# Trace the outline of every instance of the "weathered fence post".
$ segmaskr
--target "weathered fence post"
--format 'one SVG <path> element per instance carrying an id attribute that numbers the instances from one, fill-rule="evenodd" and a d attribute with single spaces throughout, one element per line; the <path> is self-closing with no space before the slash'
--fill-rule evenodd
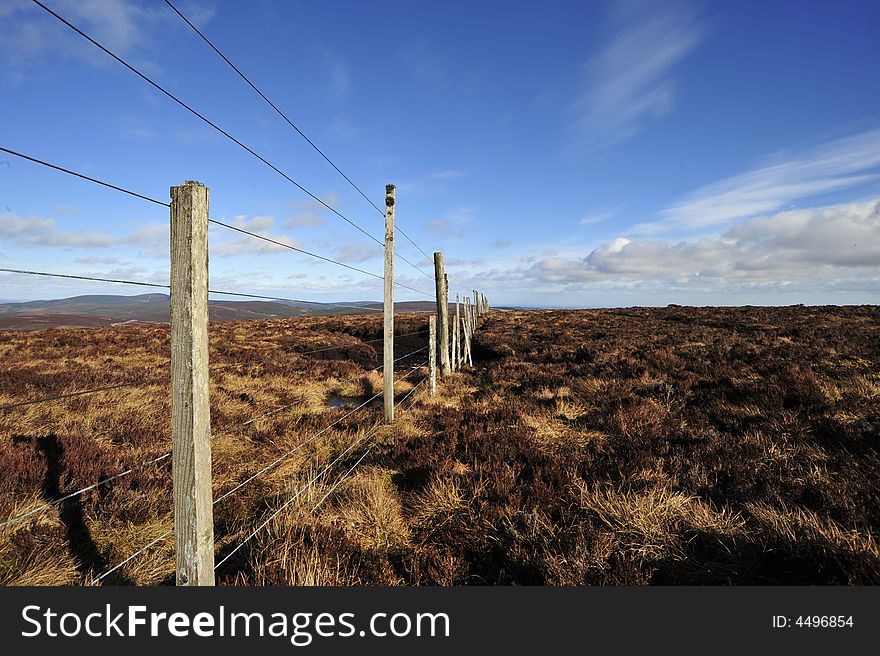
<path id="1" fill-rule="evenodd" d="M 452 356 L 452 351 L 454 347 L 454 333 L 452 327 L 447 328 L 448 371 L 450 372 L 454 371 L 454 359 Z M 447 302 L 447 325 L 449 322 L 448 302 L 449 292 L 448 274 L 444 273 L 444 298 Z"/>
<path id="2" fill-rule="evenodd" d="M 433 396 L 436 394 L 437 379 L 436 366 L 436 352 L 437 348 L 436 337 L 436 316 L 432 315 L 429 318 L 429 383 L 430 395 Z"/>
<path id="3" fill-rule="evenodd" d="M 458 314 L 455 319 L 456 323 L 457 331 L 459 336 L 458 345 L 459 352 L 457 354 L 457 359 L 458 361 L 457 366 L 460 371 L 463 365 L 463 358 L 464 346 L 463 348 L 464 333 L 462 329 L 462 319 Z"/>
<path id="4" fill-rule="evenodd" d="M 449 356 L 448 313 L 448 299 L 446 285 L 446 280 L 444 270 L 444 257 L 442 252 L 434 252 L 436 298 L 437 316 L 439 326 L 439 334 L 442 376 L 446 376 L 450 373 Z"/>
<path id="5" fill-rule="evenodd" d="M 384 418 L 386 423 L 392 423 L 394 419 L 394 318 L 393 285 L 394 235 L 394 225 L 396 192 L 394 184 L 387 184 L 386 189 L 384 276 L 384 296 L 383 307 L 384 313 L 383 355 L 384 389 Z"/>
<path id="6" fill-rule="evenodd" d="M 451 361 L 450 365 L 452 370 L 454 371 L 459 369 L 460 365 L 458 356 L 460 347 L 459 344 L 460 339 L 459 334 L 459 325 L 458 321 L 459 311 L 459 294 L 456 294 L 456 310 L 455 317 L 453 320 L 453 326 L 451 352 Z"/>
<path id="7" fill-rule="evenodd" d="M 214 586 L 214 555 L 208 345 L 208 222 L 209 190 L 198 182 L 188 181 L 184 185 L 171 187 L 170 238 L 171 370 L 172 386 L 172 463 L 176 573 L 176 585 L 181 586 Z"/>
<path id="8" fill-rule="evenodd" d="M 465 324 L 464 333 L 464 352 L 463 356 L 466 362 L 472 367 L 471 346 L 471 341 L 473 333 L 473 328 L 469 319 Z M 465 297 L 465 310 L 468 317 L 472 317 L 469 297 Z"/>
<path id="9" fill-rule="evenodd" d="M 477 290 L 473 290 L 474 296 L 473 306 L 474 316 L 475 320 L 479 318 L 480 315 L 479 310 L 479 305 L 478 294 Z"/>

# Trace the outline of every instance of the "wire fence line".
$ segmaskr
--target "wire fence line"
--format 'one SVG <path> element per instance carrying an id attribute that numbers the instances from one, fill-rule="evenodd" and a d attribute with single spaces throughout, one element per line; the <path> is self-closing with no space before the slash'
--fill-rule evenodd
<path id="1" fill-rule="evenodd" d="M 300 449 L 316 441 L 321 436 L 344 420 L 382 395 L 380 392 L 347 413 L 278 458 L 241 483 L 214 499 L 212 505 L 218 504 L 267 471 L 271 469 Z M 328 471 L 346 454 L 372 434 L 381 426 L 381 422 L 376 422 L 367 432 L 350 445 L 341 453 L 315 477 L 311 480 L 266 521 L 262 524 L 219 562 L 215 566 L 215 570 L 227 560 L 283 510 Z M 95 577 L 92 583 L 96 584 L 157 544 L 174 534 L 173 528 L 166 531 L 136 551 L 116 565 Z M 424 378 L 410 390 L 395 406 L 400 406 L 425 380 Z M 366 453 L 346 472 L 347 476 L 365 457 Z M 419 368 L 415 368 L 412 372 L 403 378 L 405 380 Z"/>
<path id="2" fill-rule="evenodd" d="M 132 466 L 114 475 L 66 494 L 54 500 L 0 522 L 0 528 L 10 525 L 35 514 L 60 505 L 66 501 L 125 477 L 131 474 L 163 461 L 171 456 L 173 452 L 169 451 L 140 464 Z M 261 420 L 280 413 L 302 403 L 302 399 L 298 399 L 290 403 L 277 407 L 253 417 L 245 421 L 210 435 L 211 440 L 239 431 Z M 33 403 L 47 402 L 64 398 L 149 383 L 132 383 L 123 385 L 84 391 L 78 393 L 6 406 L 0 407 L 0 410 L 17 407 Z M 425 350 L 425 347 L 407 353 L 395 359 L 395 363 Z M 381 392 L 359 406 L 355 410 L 362 408 L 380 396 Z M 353 410 L 335 421 L 330 427 L 335 425 L 353 413 Z M 158 382 L 166 382 L 165 379 L 154 379 L 148 384 L 154 384 Z M 370 371 L 380 371 L 382 366 Z"/>
<path id="3" fill-rule="evenodd" d="M 4 411 L 31 405 L 63 400 L 96 393 L 139 386 L 145 386 L 168 382 L 167 377 L 162 377 L 116 384 L 36 399 L 0 406 L 0 411 Z M 292 354 L 303 356 L 365 344 L 381 342 L 383 338 L 361 340 L 352 344 L 342 344 L 305 351 L 291 351 Z M 210 371 L 213 372 L 258 365 L 259 363 L 248 362 L 246 363 L 235 363 L 211 367 Z M 397 334 L 394 338 L 402 338 L 421 335 L 423 330 L 411 333 Z M 409 353 L 399 359 L 426 349 L 422 348 Z M 381 366 L 371 372 L 381 370 Z"/>
<path id="4" fill-rule="evenodd" d="M 364 191 L 325 154 L 301 129 L 244 74 L 223 52 L 176 7 L 168 0 L 164 0 L 167 5 L 254 91 L 301 137 L 349 183 L 380 215 L 384 217 L 384 211 L 366 195 Z M 401 228 L 397 230 L 431 262 L 432 258 Z M 433 277 L 415 264 L 409 263 L 431 279 Z"/>
<path id="5" fill-rule="evenodd" d="M 95 39 L 39 0 L 31 1 L 72 30 L 163 94 L 206 124 L 268 166 L 315 201 L 346 222 L 382 247 L 382 242 L 368 232 L 362 227 L 341 213 L 315 194 L 310 191 L 276 166 L 214 122 L 156 82 L 148 76 L 100 43 Z"/>
<path id="6" fill-rule="evenodd" d="M 370 239 L 383 249 L 385 244 L 358 224 L 302 185 L 274 164 L 200 112 L 156 82 L 148 76 L 100 43 L 95 39 L 53 10 L 38 0 L 31 1 L 50 14 L 58 20 L 81 36 L 167 97 L 253 156 L 280 175 L 289 182 L 312 199 Z M 401 255 L 402 260 L 417 270 L 426 275 L 419 267 Z"/>
<path id="7" fill-rule="evenodd" d="M 383 276 L 329 257 L 321 255 L 279 240 L 215 219 L 209 219 L 209 223 L 294 251 L 324 262 L 329 263 L 377 279 L 383 280 Z M 26 160 L 70 175 L 99 185 L 170 209 L 170 204 L 131 190 L 72 170 L 8 148 L 0 147 L 0 151 L 8 153 Z M 272 300 L 295 300 L 255 294 L 245 294 L 234 292 L 222 292 L 218 291 L 213 293 L 241 296 L 247 296 Z M 425 296 L 431 297 L 430 293 L 396 281 L 395 286 L 406 289 Z M 162 287 L 156 283 L 130 282 L 126 283 L 144 286 Z M 296 301 L 296 302 L 320 304 L 320 302 L 308 301 Z M 68 277 L 74 278 L 78 276 L 55 274 L 61 277 Z M 121 281 L 103 279 L 107 282 L 119 282 Z M 403 260 L 413 265 L 402 256 L 398 255 Z M 422 273 L 426 275 L 424 271 L 416 267 Z M 92 280 L 102 280 L 96 278 Z"/>
<path id="8" fill-rule="evenodd" d="M 214 565 L 214 571 L 218 569 L 292 503 L 308 490 L 348 453 L 375 433 L 382 424 L 378 420 L 369 431 L 350 445 L 327 465 L 315 476 L 303 486 L 298 489 L 296 493 L 276 510 L 233 549 Z M 426 379 L 422 379 L 403 399 L 394 405 L 398 408 Z"/>
<path id="9" fill-rule="evenodd" d="M 164 0 L 167 5 L 243 80 L 249 86 L 303 139 L 317 152 L 378 212 L 384 216 L 384 211 L 370 199 L 359 186 L 354 183 L 299 127 L 274 103 L 234 64 L 219 50 L 217 46 L 180 11 L 168 0 Z"/>
<path id="10" fill-rule="evenodd" d="M 207 477 L 199 477 L 202 481 L 207 480 L 207 484 L 199 483 L 199 488 L 191 488 L 187 493 L 194 492 L 199 500 L 212 498 L 212 507 L 236 493 L 253 481 L 276 468 L 298 451 L 309 445 L 381 397 L 385 399 L 385 423 L 393 423 L 394 409 L 402 405 L 427 381 L 431 381 L 431 396 L 436 393 L 436 351 L 439 346 L 445 375 L 450 369 L 450 360 L 456 361 L 451 355 L 448 341 L 448 281 L 444 270 L 442 253 L 435 253 L 433 276 L 416 264 L 394 251 L 394 216 L 395 190 L 393 185 L 386 186 L 386 238 L 384 243 L 372 235 L 368 231 L 307 189 L 289 175 L 237 138 L 100 43 L 39 0 L 31 1 L 194 116 L 234 143 L 284 178 L 323 207 L 351 225 L 385 250 L 385 273 L 380 275 L 367 270 L 299 247 L 287 242 L 284 237 L 273 238 L 224 221 L 210 218 L 208 214 L 208 189 L 196 183 L 189 183 L 172 189 L 172 202 L 168 203 L 114 184 L 9 148 L 0 147 L 0 151 L 22 159 L 141 200 L 168 208 L 171 216 L 171 285 L 145 280 L 132 280 L 58 272 L 39 271 L 28 269 L 0 268 L 0 272 L 17 275 L 131 285 L 169 291 L 171 307 L 177 308 L 178 316 L 172 312 L 172 335 L 178 334 L 177 343 L 172 336 L 172 354 L 178 349 L 183 353 L 171 359 L 172 370 L 160 378 L 110 384 L 86 390 L 78 390 L 52 396 L 13 403 L 0 407 L 0 412 L 33 405 L 82 397 L 140 385 L 148 385 L 171 381 L 172 403 L 173 428 L 172 433 L 172 450 L 125 469 L 113 475 L 73 491 L 0 522 L 0 529 L 49 509 L 60 507 L 69 500 L 163 462 L 170 462 L 174 452 L 173 484 L 177 498 L 177 485 L 183 485 L 184 477 L 178 475 L 178 467 L 192 466 L 192 455 L 197 443 L 210 454 L 210 441 L 223 436 L 242 431 L 258 422 L 275 416 L 304 403 L 305 396 L 263 412 L 210 434 L 208 430 L 210 414 L 210 374 L 222 370 L 250 366 L 253 362 L 231 363 L 209 368 L 207 358 L 200 355 L 207 352 L 208 307 L 205 303 L 210 295 L 229 296 L 278 302 L 332 309 L 336 308 L 366 313 L 381 312 L 385 320 L 383 338 L 362 340 L 352 344 L 340 344 L 303 351 L 293 351 L 294 354 L 303 356 L 375 342 L 384 342 L 385 363 L 365 373 L 384 371 L 384 389 L 337 417 L 328 425 L 279 455 L 245 479 L 222 493 L 214 493 L 211 488 L 210 458 L 207 458 Z M 310 257 L 384 282 L 386 294 L 382 308 L 342 303 L 327 303 L 240 291 L 212 290 L 207 283 L 208 276 L 207 265 L 208 257 L 207 228 L 210 224 L 286 249 L 292 250 Z M 406 290 L 431 298 L 436 305 L 437 317 L 442 322 L 441 341 L 437 344 L 434 317 L 429 320 L 428 345 L 394 357 L 394 338 L 424 335 L 425 330 L 393 335 L 393 320 L 396 313 L 393 298 L 393 287 Z M 214 571 L 225 563 L 286 508 L 305 493 L 345 458 L 369 441 L 379 429 L 381 422 L 377 422 L 359 436 L 228 553 L 213 567 Z M 182 19 L 267 102 L 341 175 L 382 215 L 382 210 L 312 141 L 194 26 L 169 0 L 164 1 Z M 409 372 L 396 380 L 407 380 L 428 364 L 430 374 L 411 387 L 398 402 L 394 401 L 395 365 L 425 351 L 431 351 L 427 362 L 411 367 Z M 433 281 L 436 287 L 435 292 L 428 292 L 393 279 L 393 265 L 395 257 L 408 264 Z M 130 562 L 145 551 L 152 548 L 174 533 L 172 529 L 163 533 L 113 567 L 93 578 L 92 582 L 98 583 Z M 456 311 L 456 330 L 463 328 L 465 339 L 474 331 L 480 303 L 485 304 L 485 297 L 480 302 L 474 290 L 473 305 L 465 305 L 468 312 L 460 321 Z M 368 445 L 358 459 L 341 475 L 312 509 L 313 513 L 367 457 L 374 447 Z M 177 558 L 189 558 L 192 544 L 185 535 L 177 535 Z M 179 559 L 178 580 L 186 584 L 202 584 L 202 573 L 197 573 L 198 579 L 187 576 L 189 564 L 184 566 Z M 402 229 L 396 229 L 403 236 L 429 261 L 433 260 L 425 250 Z M 175 519 L 180 512 L 185 519 L 188 511 L 175 501 Z M 179 419 L 193 422 L 186 430 L 177 427 Z M 205 529 L 212 529 L 213 514 L 209 513 Z M 187 312 L 187 321 L 180 320 L 180 312 Z M 187 250 L 181 256 L 180 245 L 183 241 Z M 193 232 L 200 230 L 197 245 Z M 198 424 L 205 428 L 201 433 L 194 427 Z M 198 411 L 194 409 L 193 399 L 199 402 Z M 182 372 L 189 376 L 189 382 L 184 382 Z M 186 519 L 177 526 L 190 526 Z M 191 394 L 180 402 L 180 394 Z M 180 200 L 183 193 L 187 194 L 185 201 Z M 209 557 L 213 560 L 213 553 L 204 553 Z M 203 546 L 198 546 L 199 553 L 203 553 Z M 210 578 L 211 585 L 214 580 L 212 571 Z M 469 353 L 471 343 L 466 340 Z M 355 423 L 358 432 L 363 429 Z M 184 271 L 189 277 L 181 276 Z M 201 413 L 195 422 L 197 412 Z M 470 298 L 469 291 L 464 297 Z M 197 345 L 196 340 L 204 340 Z M 458 280 L 453 274 L 451 279 Z M 181 534 L 187 531 L 181 528 Z"/>

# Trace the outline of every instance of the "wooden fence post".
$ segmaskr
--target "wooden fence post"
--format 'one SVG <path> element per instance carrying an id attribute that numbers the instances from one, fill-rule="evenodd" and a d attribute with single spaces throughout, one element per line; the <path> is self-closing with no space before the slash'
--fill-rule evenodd
<path id="1" fill-rule="evenodd" d="M 436 337 L 436 316 L 432 314 L 429 318 L 429 383 L 430 395 L 433 396 L 436 394 L 437 381 L 436 362 L 436 352 L 437 348 Z"/>
<path id="2" fill-rule="evenodd" d="M 453 333 L 451 353 L 451 367 L 453 371 L 458 370 L 460 367 L 459 355 L 460 351 L 459 314 L 459 294 L 456 294 L 456 308 L 455 317 L 453 320 Z"/>
<path id="3" fill-rule="evenodd" d="M 384 313 L 383 355 L 384 389 L 384 418 L 386 423 L 392 423 L 394 419 L 394 316 L 393 283 L 394 237 L 394 227 L 396 190 L 394 184 L 387 184 L 386 189 L 384 276 L 384 296 L 383 307 Z"/>
<path id="4" fill-rule="evenodd" d="M 473 306 L 474 316 L 475 320 L 479 318 L 480 315 L 479 310 L 479 305 L 478 294 L 477 290 L 473 290 L 474 298 L 473 302 Z"/>
<path id="5" fill-rule="evenodd" d="M 472 367 L 471 346 L 471 340 L 473 332 L 472 325 L 469 318 L 465 323 L 464 332 L 464 351 L 463 356 L 465 361 Z M 465 307 L 467 317 L 472 317 L 469 297 L 465 297 Z"/>
<path id="6" fill-rule="evenodd" d="M 454 359 L 452 356 L 452 351 L 454 348 L 454 333 L 452 328 L 448 326 L 447 331 L 448 370 L 450 372 L 454 371 Z M 449 293 L 448 274 L 444 273 L 444 297 L 447 302 L 447 323 L 449 323 L 448 301 Z"/>
<path id="7" fill-rule="evenodd" d="M 456 315 L 455 322 L 458 327 L 458 367 L 460 370 L 463 364 L 464 366 L 464 341 L 465 337 L 464 332 L 464 328 L 462 325 L 461 316 Z"/>
<path id="8" fill-rule="evenodd" d="M 446 280 L 444 270 L 444 257 L 442 252 L 434 252 L 436 298 L 437 316 L 439 327 L 439 334 L 441 367 L 442 375 L 445 376 L 450 373 L 449 356 L 448 310 L 448 296 L 446 286 Z"/>
<path id="9" fill-rule="evenodd" d="M 208 346 L 208 222 L 209 190 L 198 182 L 188 181 L 184 185 L 171 187 L 170 226 L 170 268 L 172 416 L 172 460 L 176 577 L 177 586 L 214 586 L 214 554 Z"/>

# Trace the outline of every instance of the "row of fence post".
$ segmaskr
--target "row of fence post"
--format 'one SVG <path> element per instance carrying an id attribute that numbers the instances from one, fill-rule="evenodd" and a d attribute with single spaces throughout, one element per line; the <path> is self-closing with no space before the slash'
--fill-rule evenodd
<path id="1" fill-rule="evenodd" d="M 189 181 L 171 188 L 170 233 L 171 374 L 172 378 L 172 461 L 176 578 L 177 586 L 214 586 L 214 551 L 208 344 L 208 253 L 209 189 L 198 182 Z M 440 372 L 443 378 L 466 364 L 473 365 L 471 349 L 478 318 L 490 310 L 486 297 L 474 290 L 473 304 L 467 296 L 462 311 L 457 293 L 451 345 L 447 277 L 445 273 L 443 252 L 436 252 L 434 256 L 436 312 L 429 317 L 428 329 L 429 351 L 429 392 L 435 396 L 438 387 L 437 356 L 439 350 Z M 390 183 L 386 188 L 383 318 L 384 416 L 387 423 L 394 422 L 394 232 L 396 189 Z"/>

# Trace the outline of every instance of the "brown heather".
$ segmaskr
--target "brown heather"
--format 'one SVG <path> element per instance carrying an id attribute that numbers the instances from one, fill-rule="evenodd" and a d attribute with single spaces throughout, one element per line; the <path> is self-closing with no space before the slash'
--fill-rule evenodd
<path id="1" fill-rule="evenodd" d="M 376 430 L 373 449 L 351 476 L 330 489 L 365 449 L 352 449 L 330 473 L 277 516 L 218 571 L 219 585 L 470 584 L 878 584 L 880 575 L 880 312 L 876 307 L 797 307 L 782 308 L 684 308 L 565 311 L 495 312 L 483 320 L 474 342 L 475 369 L 446 377 L 433 400 L 419 387 L 394 425 Z M 282 454 L 304 444 L 282 463 L 214 506 L 218 557 L 223 556 L 378 420 L 378 404 L 359 411 L 313 442 L 309 438 L 349 410 L 330 407 L 328 398 L 369 396 L 381 390 L 381 341 L 380 315 L 211 323 L 212 425 L 216 433 L 286 403 L 294 407 L 212 440 L 215 496 L 230 490 Z M 141 382 L 138 386 L 0 412 L 0 521 L 164 453 L 170 448 L 167 326 L 124 327 L 0 333 L 0 405 L 120 383 Z M 0 529 L 0 584 L 83 584 L 167 531 L 172 526 L 170 462 L 166 460 Z M 104 583 L 172 584 L 173 541 L 166 538 Z M 396 320 L 399 334 L 425 328 L 426 315 L 411 314 Z M 425 346 L 425 335 L 399 339 L 397 354 Z M 413 386 L 404 380 L 395 388 L 399 399 Z M 426 359 L 420 352 L 403 370 Z M 339 349 L 299 355 L 329 345 Z"/>

